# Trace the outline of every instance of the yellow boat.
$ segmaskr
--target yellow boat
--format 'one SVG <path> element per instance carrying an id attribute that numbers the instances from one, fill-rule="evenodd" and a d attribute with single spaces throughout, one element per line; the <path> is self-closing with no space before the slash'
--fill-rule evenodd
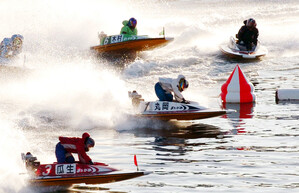
<path id="1" fill-rule="evenodd" d="M 93 45 L 90 49 L 94 51 L 98 54 L 104 56 L 120 56 L 129 55 L 136 56 L 138 52 L 146 51 L 148 50 L 152 50 L 156 48 L 163 47 L 175 39 L 170 37 L 165 37 L 151 38 L 147 36 L 141 36 L 129 35 L 121 34 L 123 35 L 118 35 L 103 37 L 100 41 L 100 45 L 94 46 Z"/>

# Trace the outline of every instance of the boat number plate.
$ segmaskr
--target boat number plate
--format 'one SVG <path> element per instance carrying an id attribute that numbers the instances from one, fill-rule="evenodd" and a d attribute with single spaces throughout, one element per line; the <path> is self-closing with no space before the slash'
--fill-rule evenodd
<path id="1" fill-rule="evenodd" d="M 116 43 L 124 41 L 123 40 L 123 35 L 118 35 L 116 36 L 111 36 L 111 43 Z"/>
<path id="2" fill-rule="evenodd" d="M 55 173 L 56 175 L 69 174 L 76 174 L 76 164 L 57 164 L 55 167 Z"/>

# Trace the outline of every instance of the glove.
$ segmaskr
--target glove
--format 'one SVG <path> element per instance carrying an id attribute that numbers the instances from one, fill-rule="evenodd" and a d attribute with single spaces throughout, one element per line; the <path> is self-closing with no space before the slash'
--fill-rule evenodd
<path id="1" fill-rule="evenodd" d="M 183 99 L 182 103 L 189 104 L 190 102 L 184 99 Z"/>
<path id="2" fill-rule="evenodd" d="M 91 159 L 89 162 L 90 165 L 94 165 L 94 164 Z"/>

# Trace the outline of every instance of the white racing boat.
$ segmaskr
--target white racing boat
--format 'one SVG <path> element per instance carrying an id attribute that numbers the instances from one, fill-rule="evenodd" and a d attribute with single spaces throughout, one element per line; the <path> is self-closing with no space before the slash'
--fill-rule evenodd
<path id="1" fill-rule="evenodd" d="M 132 91 L 134 92 L 129 92 L 129 97 L 132 99 L 132 103 L 135 108 L 137 117 L 152 118 L 163 120 L 192 120 L 208 118 L 219 116 L 226 114 L 226 110 L 215 110 L 211 109 L 201 106 L 196 102 L 191 101 L 187 104 L 178 102 L 158 101 L 151 101 L 145 102 L 142 98 L 136 91 Z"/>
<path id="2" fill-rule="evenodd" d="M 265 56 L 268 52 L 266 48 L 266 47 L 260 45 L 260 42 L 257 43 L 257 47 L 256 45 L 252 50 L 248 51 L 245 47 L 236 43 L 236 39 L 233 37 L 231 37 L 228 45 L 222 45 L 220 46 L 220 50 L 225 54 L 231 57 L 247 59 L 257 59 L 260 57 Z"/>

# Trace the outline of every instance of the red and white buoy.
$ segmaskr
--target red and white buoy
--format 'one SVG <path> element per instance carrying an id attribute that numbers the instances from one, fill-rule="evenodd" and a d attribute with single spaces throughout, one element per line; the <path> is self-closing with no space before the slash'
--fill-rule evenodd
<path id="1" fill-rule="evenodd" d="M 237 65 L 228 79 L 222 86 L 221 89 L 221 93 L 220 95 L 223 103 L 244 103 L 255 102 L 256 98 L 255 94 L 254 93 L 254 87 L 252 83 L 247 80 L 240 67 Z"/>

